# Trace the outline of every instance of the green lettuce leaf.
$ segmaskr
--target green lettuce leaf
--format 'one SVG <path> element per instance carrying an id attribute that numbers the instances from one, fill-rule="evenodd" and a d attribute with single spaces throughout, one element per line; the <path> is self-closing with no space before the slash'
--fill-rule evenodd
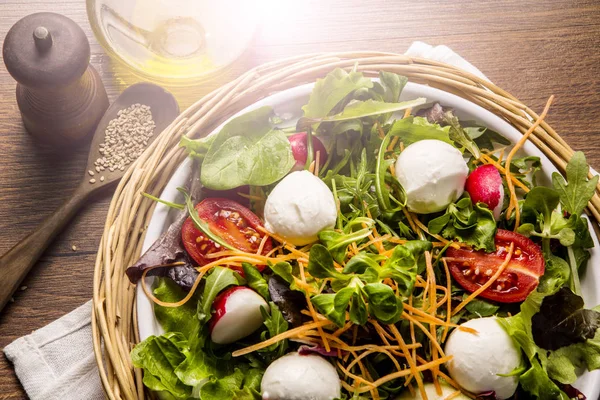
<path id="1" fill-rule="evenodd" d="M 405 146 L 421 140 L 434 139 L 443 141 L 449 144 L 453 144 L 453 143 L 449 136 L 449 127 L 441 127 L 441 125 L 429 123 L 426 118 L 420 117 L 409 117 L 394 121 L 391 126 L 388 133 L 401 139 Z"/>
<path id="2" fill-rule="evenodd" d="M 179 379 L 175 373 L 175 369 L 184 361 L 189 354 L 187 347 L 187 340 L 183 334 L 178 332 L 170 332 L 160 336 L 151 336 L 142 342 L 135 346 L 131 353 L 131 357 L 134 367 L 143 369 L 144 373 L 143 383 L 148 388 L 155 391 L 168 393 L 174 398 L 178 400 L 186 400 L 192 395 L 192 388 L 186 385 Z"/>
<path id="3" fill-rule="evenodd" d="M 271 184 L 283 178 L 291 169 L 295 163 L 290 144 L 286 136 L 282 131 L 271 128 L 269 118 L 272 114 L 272 107 L 266 106 L 240 116 L 227 123 L 216 135 L 204 159 L 200 172 L 200 178 L 203 185 L 211 189 L 220 190 L 226 190 L 245 185 L 263 186 Z"/>
<path id="4" fill-rule="evenodd" d="M 341 69 L 337 68 L 326 76 L 324 79 L 318 79 L 311 93 L 308 103 L 302 107 L 304 113 L 304 117 L 313 119 L 327 116 L 341 101 L 357 90 L 363 88 L 372 88 L 373 86 L 371 79 L 367 78 L 360 72 L 353 71 L 349 73 Z"/>
<path id="5" fill-rule="evenodd" d="M 192 334 L 198 330 L 199 322 L 196 316 L 198 298 L 195 296 L 185 304 L 178 307 L 164 307 L 157 304 L 154 305 L 154 312 L 158 321 L 166 332 L 177 332 L 182 333 L 188 339 Z M 179 301 L 185 297 L 186 293 L 174 282 L 168 278 L 157 278 L 158 283 L 153 292 L 156 297 L 162 301 L 172 303 Z"/>

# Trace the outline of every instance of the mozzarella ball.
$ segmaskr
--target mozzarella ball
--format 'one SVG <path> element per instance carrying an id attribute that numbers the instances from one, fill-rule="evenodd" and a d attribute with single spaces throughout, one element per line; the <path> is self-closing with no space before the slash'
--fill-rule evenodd
<path id="1" fill-rule="evenodd" d="M 334 366 L 318 355 L 304 355 L 294 352 L 286 355 L 273 362 L 266 370 L 261 382 L 262 400 L 331 400 L 341 397 L 341 383 L 336 370 Z"/>
<path id="2" fill-rule="evenodd" d="M 521 353 L 509 335 L 500 325 L 494 316 L 486 318 L 474 319 L 460 325 L 477 330 L 477 334 L 462 331 L 456 328 L 449 337 L 445 346 L 445 355 L 453 357 L 446 365 L 451 377 L 463 388 L 476 394 L 494 390 L 497 399 L 506 399 L 513 395 L 518 385 L 518 376 L 499 376 L 499 374 L 509 374 L 521 365 Z"/>
<path id="3" fill-rule="evenodd" d="M 402 151 L 395 164 L 395 172 L 397 178 L 407 193 L 407 206 L 410 211 L 421 214 L 427 214 L 444 210 L 450 203 L 455 201 L 462 195 L 469 170 L 465 161 L 460 151 L 448 143 L 438 140 L 421 140 L 410 145 Z"/>
<path id="4" fill-rule="evenodd" d="M 443 381 L 439 382 L 442 393 L 438 396 L 437 390 L 434 383 L 424 383 L 424 389 L 428 400 L 438 400 L 445 399 L 453 395 L 452 399 L 457 400 L 470 400 L 470 398 L 463 394 L 454 395 L 457 390 L 453 387 Z M 419 389 L 415 387 L 415 392 L 414 397 L 408 390 L 404 390 L 395 400 L 424 400 Z"/>
<path id="5" fill-rule="evenodd" d="M 268 197 L 264 208 L 265 228 L 269 231 L 281 236 L 293 244 L 301 246 L 314 242 L 318 239 L 318 234 L 321 230 L 334 228 L 337 216 L 337 210 L 334 197 L 331 191 L 323 181 L 308 171 L 297 171 L 288 175 L 277 184 Z"/>

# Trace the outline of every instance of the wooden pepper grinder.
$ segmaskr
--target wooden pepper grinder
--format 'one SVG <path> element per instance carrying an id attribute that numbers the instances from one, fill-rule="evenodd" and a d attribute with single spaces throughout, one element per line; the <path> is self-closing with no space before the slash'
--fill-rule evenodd
<path id="1" fill-rule="evenodd" d="M 84 32 L 74 21 L 60 14 L 45 12 L 29 15 L 18 21 L 8 32 L 4 42 L 3 51 L 4 61 L 9 72 L 17 82 L 16 97 L 25 127 L 34 137 L 60 148 L 73 146 L 82 143 L 92 135 L 96 127 L 109 105 L 107 94 L 97 71 L 89 64 L 90 56 L 90 48 L 88 40 Z"/>

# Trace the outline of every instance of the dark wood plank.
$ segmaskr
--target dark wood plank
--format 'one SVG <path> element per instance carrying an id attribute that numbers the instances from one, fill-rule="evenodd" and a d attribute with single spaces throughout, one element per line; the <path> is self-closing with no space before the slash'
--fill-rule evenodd
<path id="1" fill-rule="evenodd" d="M 438 0 L 415 1 L 380 0 L 286 1 L 275 2 L 267 11 L 268 18 L 245 57 L 233 66 L 227 75 L 178 94 L 181 106 L 186 108 L 196 99 L 252 66 L 283 57 L 319 51 L 378 50 L 403 53 L 413 40 L 448 45 L 476 65 L 495 82 L 535 108 L 540 109 L 551 94 L 558 96 L 548 121 L 576 148 L 585 150 L 592 163 L 600 168 L 600 142 L 589 139 L 598 134 L 600 97 L 600 6 L 596 0 L 553 0 L 542 2 L 531 0 L 476 1 L 468 0 L 457 2 Z M 61 203 L 75 187 L 85 164 L 86 150 L 82 148 L 66 156 L 39 146 L 24 132 L 14 98 L 15 83 L 0 63 L 0 254 L 7 250 Z M 85 208 L 47 251 L 24 284 L 28 288 L 15 294 L 15 303 L 8 306 L 0 317 L 0 348 L 19 337 L 43 326 L 80 305 L 91 297 L 93 265 L 110 196 L 105 196 Z M 110 60 L 93 37 L 87 18 L 84 0 L 3 0 L 0 5 L 0 39 L 19 18 L 36 11 L 53 11 L 67 15 L 82 26 L 90 39 L 92 50 L 91 62 L 100 72 L 111 99 L 136 79 Z M 8 361 L 0 355 L 0 399 L 21 399 L 25 396 Z"/>

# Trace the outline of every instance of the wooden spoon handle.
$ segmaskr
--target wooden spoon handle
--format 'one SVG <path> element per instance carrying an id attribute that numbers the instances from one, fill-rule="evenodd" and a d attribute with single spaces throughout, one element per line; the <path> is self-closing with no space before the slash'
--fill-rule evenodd
<path id="1" fill-rule="evenodd" d="M 27 274 L 54 238 L 73 217 L 90 194 L 89 190 L 85 190 L 80 187 L 75 192 L 72 197 L 64 203 L 51 215 L 44 220 L 37 228 L 37 229 L 25 237 L 0 258 L 0 312 L 2 310 Z"/>

